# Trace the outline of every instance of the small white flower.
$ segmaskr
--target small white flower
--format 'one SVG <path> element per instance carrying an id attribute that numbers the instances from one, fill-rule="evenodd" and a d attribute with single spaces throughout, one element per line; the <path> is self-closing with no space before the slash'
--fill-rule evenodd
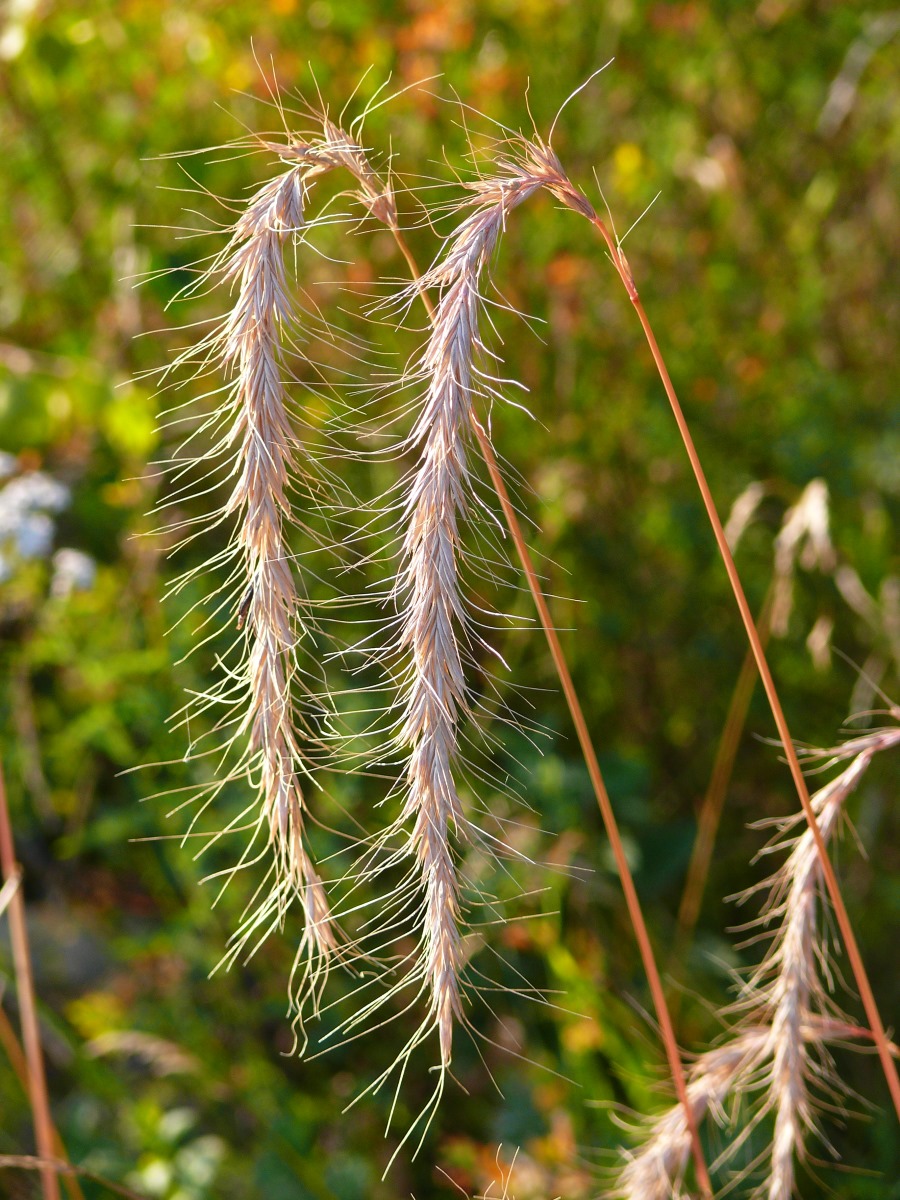
<path id="1" fill-rule="evenodd" d="M 69 504 L 70 494 L 69 488 L 42 472 L 34 471 L 12 480 L 0 493 L 0 511 L 23 513 L 39 511 L 59 512 Z"/>
<path id="2" fill-rule="evenodd" d="M 54 574 L 51 585 L 51 594 L 56 597 L 67 597 L 76 591 L 87 591 L 92 587 L 96 576 L 96 562 L 92 557 L 74 548 L 62 548 L 53 555 Z"/>
<path id="3" fill-rule="evenodd" d="M 42 472 L 35 471 L 15 477 L 0 492 L 0 548 L 6 548 L 7 555 L 0 579 L 9 578 L 13 572 L 9 554 L 25 559 L 45 558 L 50 554 L 54 535 L 54 521 L 46 514 L 60 512 L 70 502 L 70 491 L 67 487 Z M 11 456 L 0 453 L 0 478 L 9 470 Z"/>
<path id="4" fill-rule="evenodd" d="M 49 554 L 53 539 L 54 527 L 52 520 L 44 512 L 24 512 L 15 531 L 15 544 L 19 555 L 24 559 L 44 558 Z"/>

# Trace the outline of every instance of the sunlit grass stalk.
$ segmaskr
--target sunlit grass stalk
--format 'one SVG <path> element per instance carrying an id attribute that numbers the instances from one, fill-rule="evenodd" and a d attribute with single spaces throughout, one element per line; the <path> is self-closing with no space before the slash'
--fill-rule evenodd
<path id="1" fill-rule="evenodd" d="M 598 217 L 596 222 L 615 257 L 614 262 L 639 318 L 678 426 L 753 653 L 798 796 L 818 854 L 821 859 L 824 880 L 855 980 L 874 1039 L 896 1113 L 900 1118 L 900 1077 L 890 1051 L 890 1045 L 848 915 L 837 878 L 816 820 L 808 789 L 771 671 L 707 481 L 688 426 L 648 319 L 641 303 L 627 262 Z"/>
<path id="2" fill-rule="evenodd" d="M 522 138 L 511 143 L 514 170 L 522 171 L 536 168 L 544 173 L 546 187 L 566 206 L 588 219 L 604 240 L 617 273 L 637 314 L 679 430 L 756 663 L 803 811 L 822 862 L 824 879 L 853 973 L 874 1038 L 896 1112 L 900 1118 L 900 1077 L 890 1052 L 888 1040 L 835 874 L 817 823 L 804 776 L 765 653 L 695 445 L 654 333 L 644 309 L 629 265 L 620 245 L 586 198 L 568 179 L 552 149 L 538 140 L 530 142 Z"/>

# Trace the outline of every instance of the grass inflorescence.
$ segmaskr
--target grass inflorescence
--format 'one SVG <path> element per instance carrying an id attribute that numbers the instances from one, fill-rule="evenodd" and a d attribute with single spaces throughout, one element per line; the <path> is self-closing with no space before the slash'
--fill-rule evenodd
<path id="1" fill-rule="evenodd" d="M 900 742 L 896 729 L 865 733 L 825 755 L 850 764 L 811 798 L 766 658 L 764 637 L 785 627 L 796 557 L 834 571 L 825 483 L 815 479 L 787 517 L 776 545 L 775 580 L 759 636 L 731 552 L 763 495 L 760 484 L 723 527 L 620 239 L 563 169 L 551 139 L 501 130 L 472 153 L 476 169 L 448 203 L 431 202 L 429 189 L 398 184 L 392 160 L 383 171 L 362 137 L 366 113 L 347 128 L 322 105 L 303 107 L 303 133 L 273 92 L 283 132 L 240 139 L 239 150 L 268 157 L 276 172 L 237 208 L 225 248 L 204 264 L 190 290 L 218 289 L 229 305 L 223 317 L 180 357 L 179 365 L 211 379 L 212 410 L 195 423 L 173 466 L 183 500 L 197 488 L 217 498 L 227 478 L 228 498 L 205 519 L 182 527 L 185 540 L 209 531 L 226 536 L 212 566 L 225 576 L 213 604 L 233 622 L 234 643 L 217 682 L 186 706 L 185 725 L 219 713 L 198 754 L 216 768 L 198 790 L 201 810 L 212 809 L 226 785 L 250 781 L 253 802 L 210 837 L 250 831 L 249 841 L 226 876 L 262 860 L 266 874 L 228 953 L 232 961 L 252 950 L 296 905 L 303 921 L 292 991 L 294 1016 L 323 1008 L 328 968 L 335 959 L 356 973 L 351 1012 L 330 1033 L 351 1039 L 396 1018 L 411 1029 L 396 1061 L 370 1086 L 377 1090 L 394 1074 L 396 1097 L 416 1051 L 430 1053 L 438 1082 L 413 1128 L 423 1137 L 452 1069 L 455 1036 L 462 1027 L 481 1037 L 470 1015 L 472 997 L 485 991 L 472 918 L 477 908 L 500 912 L 472 865 L 478 856 L 509 855 L 501 817 L 487 810 L 472 745 L 491 734 L 490 670 L 505 671 L 486 595 L 520 569 L 535 602 L 601 809 L 644 967 L 678 1103 L 642 1126 L 611 1187 L 611 1194 L 641 1200 L 678 1196 L 691 1172 L 701 1195 L 709 1196 L 752 1131 L 770 1120 L 771 1144 L 746 1174 L 769 1200 L 790 1200 L 810 1133 L 822 1137 L 817 1097 L 838 1090 L 829 1044 L 874 1042 L 900 1112 L 896 1067 L 826 850 L 849 797 L 874 755 Z M 742 980 L 726 1037 L 685 1066 L 631 872 L 587 725 L 492 439 L 490 413 L 511 391 L 489 332 L 488 289 L 498 250 L 519 206 L 543 191 L 600 236 L 627 298 L 638 315 L 678 424 L 750 642 L 746 674 L 760 673 L 803 811 L 782 823 L 768 853 L 787 849 L 754 927 L 772 938 L 759 967 Z M 409 328 L 411 313 L 425 313 L 419 352 L 394 371 L 330 322 L 303 291 L 304 262 L 322 225 L 387 230 L 412 278 L 380 282 L 387 291 L 365 304 L 365 320 Z M 330 874 L 311 852 L 309 833 L 321 780 L 333 770 L 370 771 L 383 781 L 383 820 L 338 835 L 356 853 L 353 865 Z M 835 1005 L 822 919 L 825 904 L 832 906 L 869 1024 L 857 1027 Z M 397 472 L 393 486 L 381 497 L 348 495 L 343 463 L 362 458 Z M 724 790 L 717 789 L 680 921 L 683 932 L 693 927 Z M 427 269 L 420 269 L 407 242 L 408 224 L 427 225 L 430 207 L 451 226 Z M 699 1127 L 711 1118 L 726 1127 L 735 1111 L 747 1112 L 724 1152 L 708 1167 Z M 343 641 L 329 639 L 334 622 L 359 612 L 367 597 L 380 603 L 384 619 Z M 352 212 L 313 208 L 313 184 L 334 173 Z M 355 677 L 369 673 L 361 729 L 346 732 Z M 308 593 L 315 572 L 323 572 L 331 595 L 317 609 Z M 306 419 L 304 397 L 333 408 L 323 426 Z M 363 598 L 341 590 L 354 571 L 368 575 Z M 337 352 L 353 362 L 343 376 L 332 368 Z M 332 349 L 321 361 L 311 349 L 317 338 Z M 296 531 L 319 549 L 297 551 Z M 323 662 L 345 672 L 337 686 Z M 177 587 L 196 584 L 193 571 Z"/>

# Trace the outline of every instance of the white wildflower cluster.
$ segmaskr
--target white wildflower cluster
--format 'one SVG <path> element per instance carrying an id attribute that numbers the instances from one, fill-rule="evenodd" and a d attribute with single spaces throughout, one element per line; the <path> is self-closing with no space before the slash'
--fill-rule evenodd
<path id="1" fill-rule="evenodd" d="M 69 487 L 38 470 L 16 476 L 17 460 L 11 455 L 0 452 L 0 479 L 10 479 L 0 492 L 0 583 L 12 578 L 17 561 L 49 558 L 52 549 L 55 527 L 53 516 L 66 508 L 71 498 Z M 53 557 L 54 575 L 50 590 L 54 596 L 66 596 L 77 590 L 85 590 L 92 587 L 96 566 L 91 557 L 70 547 L 59 550 Z"/>

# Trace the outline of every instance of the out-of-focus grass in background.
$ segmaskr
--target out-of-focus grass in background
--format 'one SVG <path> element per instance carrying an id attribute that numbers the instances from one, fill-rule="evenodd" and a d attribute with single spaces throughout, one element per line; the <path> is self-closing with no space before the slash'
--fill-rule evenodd
<path id="1" fill-rule="evenodd" d="M 187 827 L 155 793 L 197 781 L 184 763 L 185 734 L 165 724 L 212 665 L 202 653 L 183 663 L 197 620 L 173 625 L 199 593 L 160 603 L 173 568 L 147 514 L 158 498 L 159 401 L 146 377 L 191 336 L 178 328 L 220 311 L 208 297 L 166 308 L 196 257 L 220 245 L 176 232 L 228 214 L 195 188 L 239 198 L 260 177 L 261 163 L 219 154 L 175 164 L 161 156 L 226 143 L 246 129 L 276 128 L 261 70 L 338 108 L 359 84 L 356 113 L 390 73 L 396 89 L 438 75 L 370 116 L 366 144 L 394 152 L 400 174 L 446 177 L 467 146 L 454 96 L 507 125 L 548 127 L 564 96 L 613 54 L 616 63 L 566 109 L 554 141 L 570 175 L 591 191 L 594 167 L 621 232 L 662 192 L 626 246 L 723 512 L 751 480 L 765 481 L 768 496 L 738 555 L 752 603 L 760 605 L 771 577 L 773 534 L 809 480 L 826 479 L 839 564 L 854 569 L 872 604 L 829 574 L 798 572 L 789 634 L 773 644 L 773 666 L 797 737 L 828 744 L 848 711 L 858 675 L 840 657 L 814 663 L 805 639 L 820 616 L 833 620 L 832 643 L 897 695 L 899 430 L 896 391 L 898 196 L 898 15 L 889 6 L 768 1 L 748 5 L 527 0 L 455 2 L 45 3 L 13 0 L 0 9 L 0 439 L 10 471 L 43 470 L 70 489 L 70 504 L 53 514 L 53 545 L 89 554 L 97 572 L 86 590 L 54 585 L 51 558 L 8 558 L 0 588 L 0 730 L 19 855 L 22 859 L 55 1118 L 72 1158 L 155 1197 L 369 1198 L 458 1194 L 438 1166 L 471 1192 L 489 1185 L 499 1143 L 524 1150 L 517 1197 L 593 1194 L 594 1169 L 621 1140 L 608 1105 L 650 1106 L 662 1063 L 653 1033 L 636 1012 L 647 996 L 590 790 L 540 638 L 512 637 L 504 650 L 516 677 L 537 685 L 545 744 L 509 743 L 506 767 L 557 841 L 542 846 L 556 861 L 591 867 L 588 877 L 536 874 L 542 917 L 506 929 L 507 950 L 538 985 L 560 992 L 558 1009 L 508 1004 L 505 1038 L 537 1064 L 492 1051 L 499 1098 L 473 1050 L 459 1052 L 460 1089 L 447 1096 L 425 1153 L 378 1181 L 393 1144 L 381 1140 L 388 1099 L 340 1110 L 383 1064 L 367 1041 L 306 1064 L 290 1057 L 284 993 L 292 933 L 271 939 L 248 968 L 208 977 L 242 908 L 239 882 L 214 911 L 188 844 L 137 840 Z M 670 944 L 696 816 L 744 647 L 724 579 L 642 336 L 601 251 L 572 219 L 542 200 L 513 227 L 497 264 L 497 282 L 511 304 L 541 319 L 540 338 L 508 317 L 500 322 L 511 372 L 529 386 L 533 422 L 512 410 L 494 413 L 496 443 L 534 490 L 524 495 L 551 578 L 557 624 L 579 630 L 566 641 L 658 945 Z M 742 745 L 694 948 L 671 969 L 683 986 L 679 1035 L 686 1048 L 707 1046 L 738 961 L 726 927 L 739 918 L 722 898 L 758 877 L 748 820 L 792 810 L 795 802 L 775 751 L 748 735 Z M 890 930 L 900 907 L 890 762 L 874 768 L 852 811 L 869 861 L 848 842 L 837 856 L 850 908 L 886 1019 L 898 1001 Z M 805 1195 L 894 1196 L 900 1161 L 877 1060 L 856 1056 L 840 1067 L 876 1111 L 831 1132 L 841 1156 L 882 1176 L 821 1167 Z M 27 1108 L 7 1060 L 0 1059 L 0 1154 L 30 1146 Z M 333 801 L 364 815 L 381 795 L 377 785 L 344 782 Z M 310 262 L 319 302 L 340 304 L 339 266 Z M 377 236 L 360 248 L 389 275 L 402 273 Z M 0 944 L 5 1009 L 14 1014 L 6 943 Z M 766 708 L 755 702 L 749 732 L 772 736 Z M 412 238 L 424 260 L 436 247 L 423 230 Z M 430 1084 L 409 1081 L 410 1112 Z"/>

